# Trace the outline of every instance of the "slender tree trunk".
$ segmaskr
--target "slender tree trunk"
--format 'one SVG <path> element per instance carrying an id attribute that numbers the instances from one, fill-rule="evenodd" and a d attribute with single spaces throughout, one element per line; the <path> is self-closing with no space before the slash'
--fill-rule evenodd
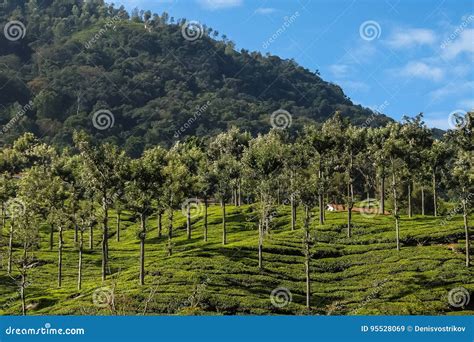
<path id="1" fill-rule="evenodd" d="M 94 224 L 92 221 L 89 226 L 89 249 L 92 250 L 93 250 L 93 239 L 94 235 L 93 228 Z"/>
<path id="2" fill-rule="evenodd" d="M 311 310 L 311 289 L 310 268 L 310 261 L 311 257 L 310 250 L 310 241 L 309 222 L 310 218 L 309 215 L 309 211 L 307 206 L 305 206 L 305 236 L 304 240 L 305 246 L 305 265 L 306 287 L 306 305 L 308 312 Z"/>
<path id="3" fill-rule="evenodd" d="M 58 284 L 58 288 L 60 288 L 62 285 L 62 262 L 63 242 L 64 244 L 63 237 L 63 229 L 62 225 L 59 225 L 58 230 L 59 234 L 58 247 L 58 276 L 57 280 Z"/>
<path id="4" fill-rule="evenodd" d="M 347 186 L 347 199 L 348 203 L 347 212 L 347 237 L 351 237 L 351 232 L 352 214 L 352 208 L 353 204 L 352 203 L 352 199 L 351 190 L 352 184 L 349 182 Z"/>
<path id="5" fill-rule="evenodd" d="M 280 183 L 281 182 L 277 181 L 277 201 L 278 205 L 281 205 L 280 190 Z"/>
<path id="6" fill-rule="evenodd" d="M 191 239 L 192 235 L 191 219 L 190 206 L 189 202 L 186 209 L 186 215 L 187 233 L 187 238 L 188 240 Z"/>
<path id="7" fill-rule="evenodd" d="M 324 185 L 324 179 L 325 175 L 323 171 L 321 171 L 321 177 L 322 185 L 321 183 L 322 201 L 322 212 L 323 224 L 325 223 L 326 217 L 326 211 L 325 213 L 326 207 L 326 203 L 329 203 L 325 201 L 325 193 L 326 193 Z"/>
<path id="8" fill-rule="evenodd" d="M 146 218 L 145 214 L 140 214 L 141 231 L 140 236 L 140 276 L 139 274 L 140 281 L 140 285 L 144 285 L 145 283 L 145 268 L 144 264 L 145 258 L 145 251 L 146 229 Z"/>
<path id="9" fill-rule="evenodd" d="M 78 266 L 78 272 L 77 289 L 80 290 L 81 290 L 82 286 L 82 268 L 83 248 L 83 227 L 82 227 L 79 233 L 79 247 Z"/>
<path id="10" fill-rule="evenodd" d="M 102 281 L 106 281 L 108 262 L 108 206 L 106 197 L 103 197 L 103 209 L 104 213 L 103 222 L 103 226 L 102 247 Z"/>
<path id="11" fill-rule="evenodd" d="M 320 225 L 323 225 L 324 223 L 324 210 L 323 195 L 321 194 L 318 195 L 319 213 L 319 221 Z"/>
<path id="12" fill-rule="evenodd" d="M 324 203 L 328 204 L 329 203 L 330 203 L 329 199 L 329 195 L 326 191 L 325 194 L 324 198 Z M 326 204 L 324 207 L 323 214 L 324 220 L 326 220 Z"/>
<path id="13" fill-rule="evenodd" d="M 382 174 L 381 177 L 381 200 L 380 213 L 383 214 L 385 213 L 385 174 Z"/>
<path id="14" fill-rule="evenodd" d="M 408 214 L 409 218 L 412 218 L 412 199 L 411 188 L 412 190 L 411 180 L 409 180 L 408 185 Z"/>
<path id="15" fill-rule="evenodd" d="M 161 238 L 162 236 L 162 213 L 160 210 L 158 213 L 157 220 L 158 220 L 157 222 L 158 234 L 158 238 Z"/>
<path id="16" fill-rule="evenodd" d="M 466 263 L 466 267 L 470 267 L 470 237 L 468 223 L 468 216 L 467 203 L 467 199 L 463 199 L 463 217 L 465 233 L 465 247 Z"/>
<path id="17" fill-rule="evenodd" d="M 171 206 L 170 206 L 168 214 L 168 255 L 171 256 L 172 256 L 172 246 L 173 228 L 173 210 Z"/>
<path id="18" fill-rule="evenodd" d="M 424 187 L 422 184 L 421 189 L 421 212 L 422 216 L 425 216 L 425 198 Z"/>
<path id="19" fill-rule="evenodd" d="M 323 193 L 322 185 L 320 184 L 318 193 L 318 197 L 319 215 L 319 221 L 320 225 L 323 225 L 324 224 L 324 220 Z M 318 176 L 320 183 L 322 180 L 322 173 L 320 168 L 318 171 Z"/>
<path id="20" fill-rule="evenodd" d="M 291 212 L 291 230 L 294 231 L 296 226 L 296 210 L 294 194 L 292 193 L 290 198 Z"/>
<path id="21" fill-rule="evenodd" d="M 1 245 L 3 238 L 3 231 L 5 227 L 6 221 L 5 204 L 5 202 L 2 202 L 1 207 L 2 225 L 0 229 L 0 245 Z M 0 262 L 0 268 L 4 269 L 3 268 L 3 262 L 4 261 Z"/>
<path id="22" fill-rule="evenodd" d="M 0 230 L 0 235 L 1 237 L 4 227 L 5 229 L 6 221 L 6 215 L 5 202 L 2 202 L 2 208 L 1 206 L 2 216 L 2 230 Z"/>
<path id="23" fill-rule="evenodd" d="M 14 224 L 13 220 L 10 220 L 10 230 L 8 248 L 8 258 L 7 273 L 10 274 L 11 274 L 12 269 L 12 265 L 13 247 L 13 240 L 14 228 Z"/>
<path id="24" fill-rule="evenodd" d="M 258 266 L 261 271 L 263 268 L 263 223 L 264 225 L 263 221 L 264 219 L 262 218 L 259 222 L 258 230 L 259 230 L 258 250 Z"/>
<path id="25" fill-rule="evenodd" d="M 117 242 L 120 242 L 120 234 L 121 216 L 121 211 L 119 210 L 117 210 L 116 215 L 116 228 L 117 232 L 116 236 Z"/>
<path id="26" fill-rule="evenodd" d="M 437 192 L 436 177 L 436 173 L 434 168 L 433 167 L 432 178 L 433 196 L 434 214 L 435 217 L 437 217 Z"/>
<path id="27" fill-rule="evenodd" d="M 23 268 L 21 274 L 20 293 L 22 308 L 22 315 L 25 316 L 26 316 L 26 295 L 25 297 L 26 280 L 27 275 L 26 274 L 26 268 L 25 270 L 26 265 L 23 265 Z"/>
<path id="28" fill-rule="evenodd" d="M 77 243 L 78 241 L 78 227 L 76 213 L 75 204 L 73 204 L 73 209 L 72 207 L 73 212 L 73 216 L 74 232 L 74 243 Z"/>
<path id="29" fill-rule="evenodd" d="M 239 177 L 238 182 L 238 206 L 241 206 L 242 202 L 241 187 L 241 180 Z"/>
<path id="30" fill-rule="evenodd" d="M 392 162 L 392 184 L 394 200 L 394 211 L 396 234 L 396 247 L 398 251 L 400 250 L 400 246 L 399 217 L 398 212 L 397 193 L 396 186 L 395 167 L 393 161 Z"/>
<path id="31" fill-rule="evenodd" d="M 222 199 L 221 201 L 222 213 L 222 226 L 223 230 L 222 235 L 222 241 L 223 245 L 226 245 L 227 241 L 226 221 L 226 205 L 225 200 Z"/>
<path id="32" fill-rule="evenodd" d="M 208 239 L 208 201 L 206 196 L 204 199 L 204 211 L 205 209 L 204 216 L 204 241 L 207 241 Z M 239 196 L 239 200 L 240 202 L 240 198 Z"/>
<path id="33" fill-rule="evenodd" d="M 351 237 L 352 216 L 353 200 L 353 188 L 352 171 L 353 159 L 352 152 L 351 150 L 350 157 L 348 168 L 348 182 L 347 189 L 348 195 L 347 193 L 348 199 L 347 197 L 348 206 L 347 211 L 348 209 L 348 215 L 347 220 L 348 218 L 347 227 L 347 237 Z"/>
<path id="34" fill-rule="evenodd" d="M 54 240 L 54 226 L 52 223 L 50 226 L 50 242 L 49 247 L 51 252 L 53 250 Z"/>

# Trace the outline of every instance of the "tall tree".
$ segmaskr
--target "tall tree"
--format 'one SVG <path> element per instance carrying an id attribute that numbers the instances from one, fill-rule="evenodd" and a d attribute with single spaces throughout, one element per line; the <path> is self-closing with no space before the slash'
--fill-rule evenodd
<path id="1" fill-rule="evenodd" d="M 116 184 L 120 183 L 125 172 L 124 166 L 127 166 L 125 153 L 112 144 L 108 143 L 96 146 L 92 145 L 89 138 L 83 133 L 76 133 L 74 137 L 75 144 L 80 153 L 83 164 L 83 176 L 84 182 L 87 186 L 92 188 L 97 196 L 99 196 L 102 208 L 102 280 L 105 280 L 108 272 L 108 240 L 109 236 L 108 217 L 109 208 L 113 203 L 114 195 L 117 193 Z"/>
<path id="2" fill-rule="evenodd" d="M 451 171 L 452 179 L 451 181 L 459 190 L 463 216 L 463 220 L 465 236 L 465 261 L 466 267 L 470 267 L 470 236 L 468 216 L 474 201 L 474 116 L 474 112 L 468 112 L 463 119 L 464 125 L 458 127 L 453 132 L 449 132 L 448 139 L 452 142 L 456 149 L 453 167 Z"/>
<path id="3" fill-rule="evenodd" d="M 126 195 L 128 206 L 136 212 L 140 219 L 140 230 L 139 234 L 140 244 L 140 266 L 139 281 L 140 285 L 144 285 L 145 281 L 145 246 L 147 229 L 146 227 L 147 217 L 152 213 L 152 201 L 155 195 L 155 190 L 154 186 L 156 178 L 161 178 L 161 173 L 157 176 L 154 171 L 157 170 L 152 163 L 150 163 L 149 155 L 145 154 L 142 158 L 131 161 L 130 168 L 130 179 L 127 183 L 126 188 Z"/>
<path id="4" fill-rule="evenodd" d="M 260 215 L 258 227 L 259 234 L 258 245 L 258 267 L 263 270 L 263 244 L 265 229 L 268 228 L 268 222 L 271 208 L 275 201 L 274 195 L 277 184 L 276 179 L 279 177 L 284 166 L 284 156 L 285 152 L 279 133 L 275 131 L 271 131 L 268 135 L 260 135 L 256 138 L 250 141 L 249 147 L 245 151 L 242 159 L 245 166 L 248 179 L 252 180 L 256 192 L 259 200 L 259 205 Z"/>
<path id="5" fill-rule="evenodd" d="M 393 197 L 393 214 L 395 221 L 396 245 L 396 249 L 400 251 L 400 225 L 399 202 L 399 193 L 398 189 L 400 180 L 404 173 L 405 165 L 403 156 L 405 145 L 402 138 L 401 128 L 401 124 L 397 123 L 393 123 L 388 126 L 390 132 L 389 137 L 385 141 L 383 147 L 384 151 L 387 155 L 390 165 L 392 181 L 391 185 Z"/>
<path id="6" fill-rule="evenodd" d="M 178 154 L 176 145 L 167 152 L 166 159 L 166 164 L 163 169 L 164 183 L 162 188 L 163 192 L 164 204 L 168 213 L 168 255 L 171 256 L 173 252 L 173 229 L 174 209 L 180 205 L 183 199 L 184 195 L 183 183 L 180 181 L 187 176 L 187 170 L 185 165 L 181 161 Z"/>

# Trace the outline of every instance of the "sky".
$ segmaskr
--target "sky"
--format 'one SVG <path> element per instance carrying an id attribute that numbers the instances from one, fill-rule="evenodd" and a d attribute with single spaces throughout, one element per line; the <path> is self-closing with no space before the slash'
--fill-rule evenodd
<path id="1" fill-rule="evenodd" d="M 290 58 L 311 71 L 319 70 L 323 79 L 340 85 L 353 102 L 379 111 L 395 119 L 400 119 L 405 115 L 413 116 L 423 111 L 426 125 L 444 129 L 451 128 L 450 113 L 474 110 L 474 0 L 239 0 L 116 0 L 115 5 L 123 5 L 129 10 L 136 7 L 161 14 L 165 10 L 171 17 L 197 21 L 224 34 L 235 43 L 237 50 L 244 49 Z"/>

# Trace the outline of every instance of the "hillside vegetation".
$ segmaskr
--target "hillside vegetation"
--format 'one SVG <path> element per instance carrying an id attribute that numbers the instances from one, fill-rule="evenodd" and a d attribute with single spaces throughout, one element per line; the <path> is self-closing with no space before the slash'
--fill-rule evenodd
<path id="1" fill-rule="evenodd" d="M 228 245 L 221 244 L 221 210 L 218 205 L 209 207 L 209 242 L 203 242 L 203 216 L 192 218 L 195 229 L 192 240 L 186 240 L 185 217 L 180 211 L 176 213 L 175 249 L 172 256 L 167 255 L 165 236 L 158 240 L 155 226 L 156 218 L 150 218 L 146 248 L 146 286 L 140 286 L 137 279 L 138 273 L 139 242 L 136 237 L 139 229 L 129 214 L 125 215 L 121 242 L 115 242 L 115 232 L 110 233 L 110 267 L 116 274 L 104 283 L 100 282 L 100 248 L 97 244 L 84 255 L 85 270 L 82 291 L 76 290 L 77 270 L 77 251 L 74 247 L 72 230 L 65 233 L 64 278 L 62 289 L 55 287 L 57 251 L 48 251 L 48 228 L 43 226 L 41 237 L 41 249 L 35 255 L 41 266 L 35 268 L 30 278 L 31 284 L 26 290 L 30 314 L 289 314 L 305 314 L 305 282 L 301 219 L 295 232 L 290 229 L 290 207 L 280 206 L 264 243 L 264 268 L 259 272 L 257 257 L 258 232 L 255 228 L 255 208 L 250 205 L 228 207 Z M 391 216 L 377 215 L 369 218 L 359 214 L 354 215 L 353 237 L 348 240 L 345 231 L 346 212 L 327 213 L 327 222 L 322 226 L 313 223 L 311 230 L 317 241 L 314 247 L 315 255 L 311 265 L 312 291 L 312 313 L 326 315 L 382 314 L 386 315 L 405 314 L 474 314 L 474 305 L 455 309 L 448 304 L 448 291 L 460 286 L 474 292 L 474 272 L 464 266 L 462 217 L 458 216 L 444 224 L 444 219 L 417 215 L 412 218 L 401 217 L 401 251 L 396 250 Z M 21 307 L 16 288 L 9 277 L 2 273 L 0 291 L 0 314 L 21 314 Z M 272 306 L 271 291 L 277 288 L 284 288 L 291 292 L 292 301 L 281 307 Z M 107 300 L 114 293 L 114 304 Z"/>
<path id="2" fill-rule="evenodd" d="M 197 27 L 202 36 L 194 41 L 186 40 L 182 30 L 186 20 L 171 18 L 167 13 L 157 14 L 135 11 L 131 16 L 122 8 L 118 9 L 98 1 L 37 0 L 33 1 L 7 0 L 6 10 L 0 13 L 0 22 L 19 21 L 25 25 L 25 37 L 11 42 L 0 34 L 0 125 L 6 125 L 30 100 L 32 105 L 15 128 L 0 136 L 0 143 L 10 143 L 24 132 L 29 131 L 57 146 L 65 146 L 71 143 L 73 131 L 83 129 L 99 140 L 122 144 L 130 155 L 138 156 L 143 149 L 158 144 L 169 146 L 178 139 L 188 136 L 212 136 L 235 126 L 254 134 L 268 132 L 271 128 L 270 115 L 279 108 L 289 111 L 293 117 L 292 132 L 300 131 L 305 123 L 323 122 L 337 110 L 355 124 L 379 125 L 391 121 L 383 115 L 373 115 L 372 111 L 352 103 L 339 86 L 323 81 L 317 71 L 307 70 L 293 61 L 246 50 L 236 51 L 233 43 L 218 32 L 204 25 Z M 92 122 L 93 114 L 99 110 L 108 110 L 114 115 L 114 125 L 105 131 L 95 128 Z M 175 133 L 190 120 L 198 115 L 199 120 L 189 125 L 184 133 Z"/>

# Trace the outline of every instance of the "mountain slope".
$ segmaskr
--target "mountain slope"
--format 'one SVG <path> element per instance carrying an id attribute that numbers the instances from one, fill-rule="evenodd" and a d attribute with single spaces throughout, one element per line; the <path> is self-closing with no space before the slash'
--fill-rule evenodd
<path id="1" fill-rule="evenodd" d="M 265 237 L 263 251 L 263 270 L 259 270 L 257 257 L 258 233 L 255 228 L 255 209 L 247 205 L 240 207 L 228 206 L 228 245 L 222 246 L 221 210 L 218 205 L 209 207 L 209 241 L 203 242 L 203 215 L 193 218 L 193 239 L 187 239 L 185 218 L 180 211 L 175 213 L 174 247 L 172 256 L 167 256 L 167 237 L 158 238 L 155 225 L 155 217 L 149 220 L 146 247 L 146 286 L 139 286 L 139 243 L 137 239 L 139 228 L 129 213 L 123 215 L 121 241 L 115 242 L 115 230 L 111 229 L 110 246 L 110 266 L 114 274 L 106 282 L 100 283 L 100 242 L 98 238 L 93 249 L 86 248 L 84 255 L 83 289 L 77 291 L 77 250 L 74 246 L 72 229 L 65 231 L 63 286 L 58 290 L 55 281 L 57 274 L 57 250 L 48 251 L 49 228 L 45 224 L 41 230 L 41 250 L 35 253 L 38 263 L 29 273 L 28 278 L 31 283 L 26 290 L 28 315 L 71 315 L 150 314 L 187 315 L 306 314 L 305 301 L 305 281 L 303 247 L 302 211 L 298 211 L 298 224 L 295 232 L 290 229 L 290 206 L 279 207 L 270 232 Z M 311 264 L 312 314 L 333 315 L 472 315 L 474 308 L 472 301 L 464 307 L 453 306 L 449 293 L 464 288 L 474 290 L 473 269 L 464 267 L 462 217 L 457 216 L 441 227 L 439 218 L 428 216 L 402 217 L 401 234 L 402 247 L 399 252 L 395 249 L 393 218 L 388 216 L 365 217 L 359 214 L 354 216 L 354 237 L 348 240 L 345 230 L 346 212 L 330 212 L 323 227 L 315 224 L 311 228 L 318 238 Z M 4 274 L 0 279 L 0 315 L 20 314 L 21 306 L 17 286 Z M 116 227 L 115 215 L 111 214 L 111 227 Z M 89 237 L 85 232 L 85 246 Z"/>
<path id="2" fill-rule="evenodd" d="M 122 9 L 116 9 L 99 1 L 86 3 L 76 0 L 65 6 L 63 1 L 32 1 L 26 5 L 21 1 L 9 0 L 9 6 L 1 18 L 2 22 L 17 20 L 24 24 L 26 33 L 23 39 L 11 41 L 0 35 L 0 86 L 2 90 L 0 98 L 0 124 L 7 124 L 29 100 L 34 104 L 20 123 L 3 135 L 3 140 L 10 141 L 22 131 L 29 130 L 60 146 L 70 143 L 73 130 L 84 129 L 98 138 L 111 140 L 124 145 L 129 153 L 137 154 L 145 147 L 159 143 L 169 145 L 175 140 L 187 135 L 207 136 L 217 133 L 234 125 L 253 133 L 266 132 L 271 128 L 270 117 L 272 112 L 282 108 L 291 114 L 290 131 L 296 131 L 309 122 L 321 122 L 337 110 L 355 124 L 362 124 L 370 117 L 371 124 L 379 125 L 391 120 L 383 115 L 375 115 L 368 109 L 353 104 L 339 86 L 324 81 L 315 73 L 303 68 L 290 60 L 283 60 L 275 56 L 262 56 L 259 52 L 235 51 L 233 43 L 225 39 L 215 41 L 216 32 L 205 26 L 197 27 L 200 38 L 191 40 L 183 31 L 184 19 L 175 20 L 164 13 L 160 16 L 149 13 L 134 13 L 131 17 Z M 93 114 L 99 110 L 107 110 L 114 123 L 102 122 L 108 129 L 93 127 Z"/>

